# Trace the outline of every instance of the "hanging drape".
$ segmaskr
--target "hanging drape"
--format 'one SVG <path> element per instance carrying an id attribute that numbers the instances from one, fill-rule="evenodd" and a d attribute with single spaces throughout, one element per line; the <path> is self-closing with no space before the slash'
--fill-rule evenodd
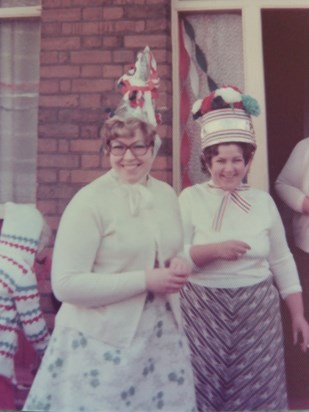
<path id="1" fill-rule="evenodd" d="M 35 203 L 36 195 L 37 144 L 38 110 L 40 35 L 40 24 L 38 19 L 25 20 L 23 19 L 9 20 L 0 19 L 0 26 L 0 204 L 10 200 L 20 203 Z M 41 2 L 34 0 L 9 0 L 0 2 L 0 8 L 22 6 L 37 5 Z"/>
<path id="2" fill-rule="evenodd" d="M 233 84 L 243 90 L 244 81 L 242 39 L 242 24 L 240 12 L 226 13 L 209 13 L 205 12 L 182 15 L 179 22 L 179 48 L 180 62 L 179 66 L 180 88 L 180 99 L 181 161 L 181 188 L 206 180 L 201 170 L 200 159 L 201 152 L 200 148 L 199 129 L 198 123 L 192 120 L 191 109 L 193 104 L 196 100 L 209 94 L 212 90 L 225 84 Z"/>

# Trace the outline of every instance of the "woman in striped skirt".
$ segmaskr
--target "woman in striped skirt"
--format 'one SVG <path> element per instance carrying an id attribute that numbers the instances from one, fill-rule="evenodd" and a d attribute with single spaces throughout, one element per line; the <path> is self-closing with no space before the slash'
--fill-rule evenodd
<path id="1" fill-rule="evenodd" d="M 290 312 L 295 344 L 298 340 L 304 353 L 309 345 L 309 327 L 304 317 L 301 289 L 295 264 L 287 244 L 283 225 L 274 202 L 268 193 L 250 187 L 244 183 L 256 148 L 256 142 L 250 115 L 260 113 L 256 99 L 244 95 L 234 86 L 223 86 L 193 106 L 193 115 L 201 121 L 202 164 L 205 171 L 209 172 L 211 180 L 185 188 L 179 197 L 185 234 L 186 253 L 193 263 L 194 273 L 181 292 L 181 301 L 186 333 L 190 344 L 198 407 L 200 412 L 211 411 L 243 411 L 287 409 L 287 402 L 279 295 L 284 299 Z"/>

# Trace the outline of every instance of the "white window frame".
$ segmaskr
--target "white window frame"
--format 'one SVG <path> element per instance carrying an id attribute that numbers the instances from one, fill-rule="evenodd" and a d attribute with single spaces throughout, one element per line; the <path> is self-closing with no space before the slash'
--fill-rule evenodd
<path id="1" fill-rule="evenodd" d="M 3 20 L 13 19 L 14 20 L 31 18 L 39 18 L 41 17 L 42 9 L 41 5 L 36 5 L 38 6 L 34 6 L 12 7 L 6 7 L 0 8 L 0 21 Z M 4 215 L 4 204 L 0 204 L 0 219 L 3 219 Z"/>
<path id="2" fill-rule="evenodd" d="M 180 150 L 181 143 L 180 140 L 180 123 L 179 119 L 180 109 L 180 101 L 179 56 L 179 31 L 178 22 L 180 13 L 185 12 L 229 11 L 234 10 L 240 11 L 242 17 L 244 72 L 244 91 L 253 96 L 259 101 L 261 108 L 261 113 L 257 118 L 253 118 L 254 127 L 258 138 L 258 148 L 251 169 L 249 176 L 249 183 L 254 187 L 269 191 L 269 183 L 267 141 L 266 114 L 265 105 L 265 88 L 263 58 L 262 35 L 262 26 L 261 11 L 265 9 L 309 9 L 309 0 L 198 0 L 172 0 L 171 6 L 172 30 L 172 58 L 173 66 L 172 70 L 173 82 L 173 185 L 178 194 L 181 189 Z"/>

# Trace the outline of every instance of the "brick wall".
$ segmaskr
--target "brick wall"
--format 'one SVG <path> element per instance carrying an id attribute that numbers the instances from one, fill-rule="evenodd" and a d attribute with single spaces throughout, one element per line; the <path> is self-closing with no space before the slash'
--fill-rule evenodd
<path id="1" fill-rule="evenodd" d="M 99 154 L 101 143 L 97 133 L 107 115 L 105 110 L 116 107 L 121 95 L 115 90 L 115 82 L 135 61 L 137 52 L 148 44 L 153 52 L 157 61 L 160 80 L 160 94 L 157 106 L 162 115 L 163 121 L 159 128 L 159 132 L 163 140 L 162 148 L 153 168 L 153 175 L 169 183 L 172 181 L 171 102 L 171 52 L 170 29 L 170 0 L 42 0 L 41 51 L 38 159 L 38 186 L 37 195 L 38 207 L 45 215 L 55 235 L 60 217 L 66 205 L 76 191 L 108 169 L 108 161 Z M 41 265 L 38 276 L 43 308 L 52 328 L 55 309 L 50 292 L 50 280 L 49 259 L 52 253 L 53 239 L 45 263 Z"/>

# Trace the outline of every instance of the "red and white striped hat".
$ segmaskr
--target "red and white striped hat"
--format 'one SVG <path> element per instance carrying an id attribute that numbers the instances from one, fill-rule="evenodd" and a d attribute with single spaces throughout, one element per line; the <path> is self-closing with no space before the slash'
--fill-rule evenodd
<path id="1" fill-rule="evenodd" d="M 214 91 L 203 99 L 199 99 L 193 106 L 192 111 L 194 119 L 198 119 L 201 126 L 201 146 L 202 150 L 212 145 L 233 142 L 240 142 L 249 143 L 256 148 L 256 140 L 251 115 L 259 115 L 259 106 L 256 100 L 249 96 L 243 94 L 234 86 L 224 86 Z"/>

